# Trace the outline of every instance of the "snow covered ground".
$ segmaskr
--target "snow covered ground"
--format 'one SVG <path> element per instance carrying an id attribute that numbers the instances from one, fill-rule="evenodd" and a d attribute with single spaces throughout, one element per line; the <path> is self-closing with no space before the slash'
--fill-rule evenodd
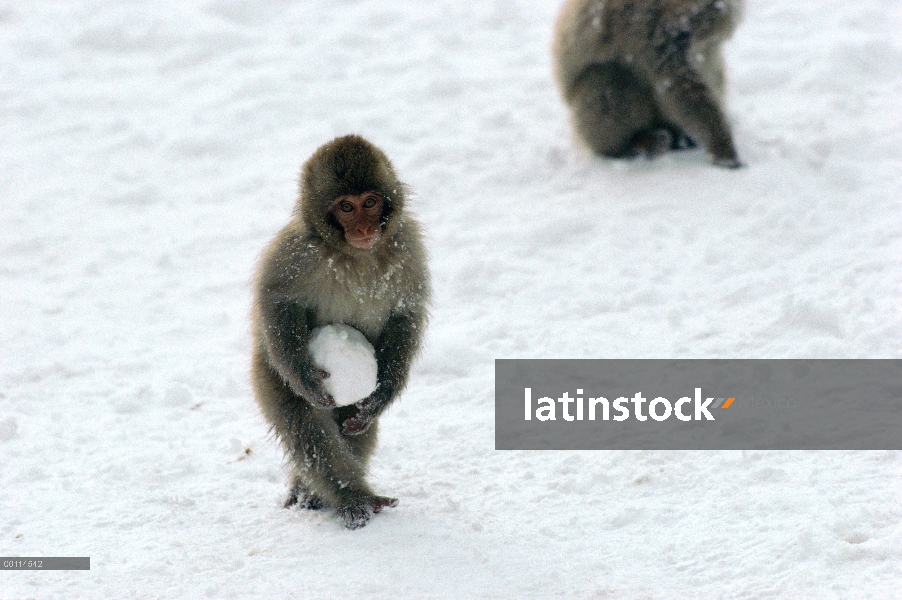
<path id="1" fill-rule="evenodd" d="M 714 169 L 700 151 L 629 163 L 595 159 L 575 144 L 550 74 L 549 43 L 559 1 L 198 0 L 138 3 L 121 0 L 0 0 L 0 556 L 91 556 L 91 571 L 0 573 L 0 598 L 898 598 L 902 587 L 902 452 L 503 452 L 493 450 L 494 358 L 899 358 L 902 350 L 902 6 L 894 0 L 749 0 L 745 20 L 727 48 L 731 115 L 745 168 L 735 172 Z M 435 297 L 427 344 L 404 395 L 385 416 L 371 474 L 377 490 L 401 499 L 359 531 L 345 531 L 330 513 L 282 510 L 286 479 L 281 455 L 255 405 L 248 381 L 250 276 L 260 249 L 289 217 L 300 163 L 322 142 L 354 131 L 382 146 L 416 194 L 411 204 L 429 233 Z"/>

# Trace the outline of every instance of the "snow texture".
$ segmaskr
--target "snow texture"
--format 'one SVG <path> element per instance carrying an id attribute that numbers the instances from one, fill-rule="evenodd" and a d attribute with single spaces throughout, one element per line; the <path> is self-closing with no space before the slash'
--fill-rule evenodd
<path id="1" fill-rule="evenodd" d="M 309 348 L 314 363 L 330 375 L 323 382 L 326 390 L 334 399 L 337 406 L 343 406 L 353 404 L 366 397 L 375 390 L 377 383 L 377 364 L 373 347 L 360 331 L 343 324 L 334 324 L 314 329 L 311 333 Z"/>
<path id="2" fill-rule="evenodd" d="M 898 598 L 902 584 L 902 455 L 898 452 L 538 452 L 494 450 L 494 358 L 900 358 L 902 351 L 902 4 L 894 0 L 752 0 L 727 50 L 729 111 L 744 169 L 714 168 L 700 149 L 653 160 L 615 161 L 593 157 L 575 143 L 551 74 L 549 46 L 559 0 L 306 0 L 184 0 L 172 2 L 0 0 L 0 556 L 91 556 L 90 572 L 0 572 L 0 599 L 177 598 L 551 598 Z M 435 293 L 425 345 L 403 394 L 382 417 L 370 477 L 376 492 L 401 499 L 358 531 L 346 531 L 329 511 L 284 510 L 287 469 L 248 384 L 252 270 L 264 246 L 291 216 L 300 163 L 322 143 L 345 133 L 360 133 L 384 149 L 413 193 L 409 206 L 425 226 Z"/>

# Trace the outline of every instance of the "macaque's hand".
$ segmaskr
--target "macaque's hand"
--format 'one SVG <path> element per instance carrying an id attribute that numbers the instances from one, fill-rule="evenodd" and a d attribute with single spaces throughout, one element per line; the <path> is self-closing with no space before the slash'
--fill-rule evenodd
<path id="1" fill-rule="evenodd" d="M 330 409 L 336 406 L 335 400 L 324 388 L 323 381 L 331 376 L 327 371 L 320 369 L 314 369 L 314 375 L 316 386 L 312 391 L 308 399 L 314 408 L 323 409 Z"/>
<path id="2" fill-rule="evenodd" d="M 714 158 L 712 162 L 716 166 L 724 168 L 732 169 L 736 169 L 740 168 L 744 165 L 738 158 L 734 156 L 735 157 L 722 157 Z"/>
<path id="3" fill-rule="evenodd" d="M 376 400 L 372 395 L 363 399 L 356 403 L 358 410 L 356 415 L 345 420 L 343 424 L 342 431 L 343 435 L 358 435 L 364 433 L 374 421 L 376 417 Z"/>
<path id="4" fill-rule="evenodd" d="M 370 426 L 375 419 L 374 417 L 362 412 L 355 416 L 347 419 L 343 422 L 342 433 L 345 435 L 358 435 L 364 433 Z"/>

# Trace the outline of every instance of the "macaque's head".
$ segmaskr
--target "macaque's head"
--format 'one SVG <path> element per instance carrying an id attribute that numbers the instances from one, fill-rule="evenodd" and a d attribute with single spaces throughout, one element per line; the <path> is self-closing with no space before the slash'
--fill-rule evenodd
<path id="1" fill-rule="evenodd" d="M 366 140 L 356 135 L 348 135 L 334 140 L 320 147 L 304 165 L 301 176 L 299 201 L 296 210 L 308 226 L 334 248 L 351 253 L 371 250 L 400 226 L 406 188 L 398 179 L 390 162 L 384 153 Z"/>

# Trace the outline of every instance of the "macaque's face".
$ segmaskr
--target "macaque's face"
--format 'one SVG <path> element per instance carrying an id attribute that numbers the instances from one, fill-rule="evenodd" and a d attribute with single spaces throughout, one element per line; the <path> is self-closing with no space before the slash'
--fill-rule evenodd
<path id="1" fill-rule="evenodd" d="M 381 218 L 383 214 L 384 199 L 376 192 L 366 192 L 358 195 L 348 195 L 339 197 L 333 205 L 331 211 L 343 229 L 346 242 L 355 248 L 364 249 L 371 249 L 379 239 L 381 232 Z"/>

